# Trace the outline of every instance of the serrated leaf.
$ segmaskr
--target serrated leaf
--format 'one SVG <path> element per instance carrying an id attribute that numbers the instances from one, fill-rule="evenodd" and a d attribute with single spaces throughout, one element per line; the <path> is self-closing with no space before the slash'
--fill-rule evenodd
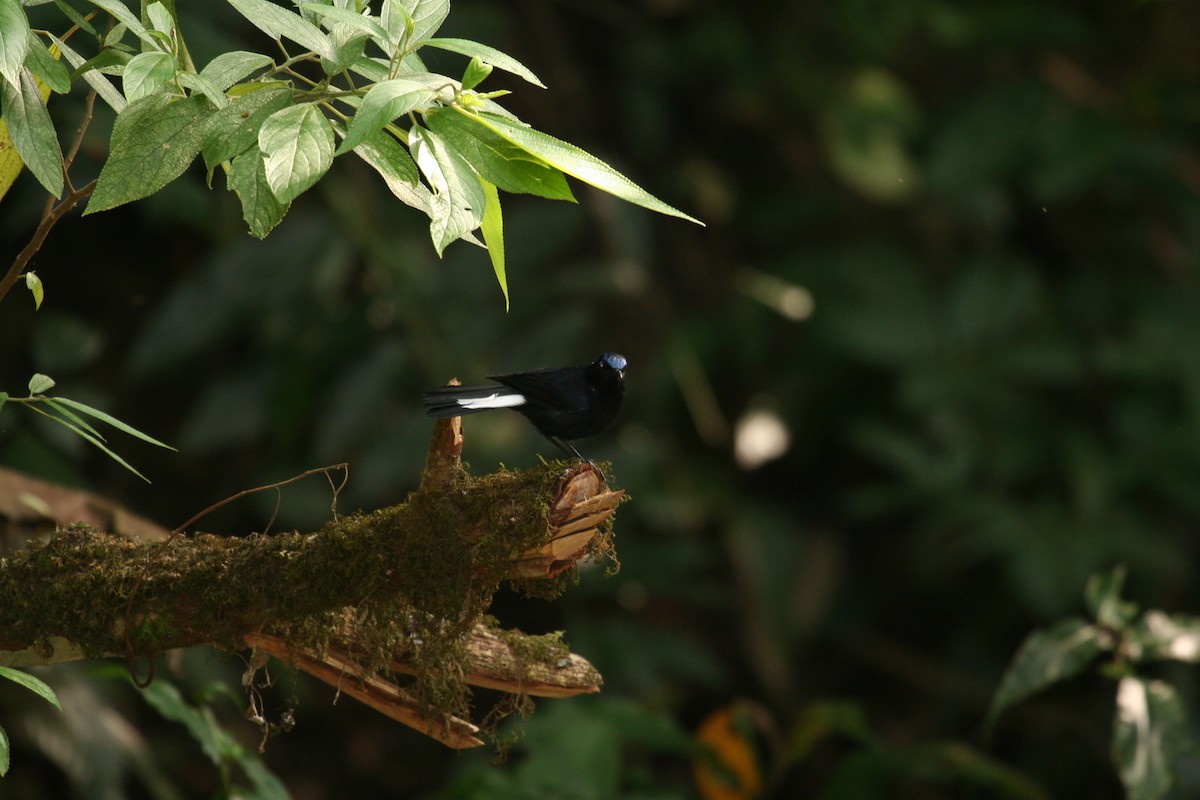
<path id="1" fill-rule="evenodd" d="M 304 47 L 329 61 L 336 61 L 336 51 L 331 41 L 320 29 L 299 15 L 265 0 L 227 0 L 231 5 L 248 20 L 265 33 L 275 39 L 286 38 Z"/>
<path id="2" fill-rule="evenodd" d="M 574 197 L 562 172 L 526 150 L 515 145 L 481 123 L 476 115 L 453 108 L 437 108 L 425 113 L 426 124 L 455 147 L 485 179 L 507 192 L 533 194 L 547 199 L 573 201 Z"/>
<path id="3" fill-rule="evenodd" d="M 482 220 L 485 201 L 482 187 L 476 174 L 463 156 L 434 132 L 415 126 L 409 132 L 409 145 L 415 162 L 433 190 L 430 213 L 431 221 L 431 237 L 439 257 L 447 245 L 478 228 Z"/>
<path id="4" fill-rule="evenodd" d="M 367 137 L 353 152 L 361 158 L 380 174 L 391 192 L 404 203 L 429 215 L 432 196 L 430 190 L 419 181 L 418 170 L 408 150 L 386 131 L 379 130 Z"/>
<path id="5" fill-rule="evenodd" d="M 363 97 L 358 109 L 349 122 L 346 136 L 336 151 L 338 155 L 351 151 L 368 136 L 402 115 L 419 108 L 423 108 L 433 101 L 436 93 L 421 84 L 401 78 L 381 82 L 371 87 Z"/>
<path id="6" fill-rule="evenodd" d="M 299 8 L 332 22 L 339 22 L 366 34 L 375 40 L 386 51 L 389 38 L 388 33 L 383 27 L 368 16 L 360 14 L 345 8 L 314 3 L 301 3 Z"/>
<path id="7" fill-rule="evenodd" d="M 0 75 L 11 84 L 19 84 L 21 70 L 24 65 L 29 44 L 30 29 L 28 20 L 19 0 L 0 0 Z"/>
<path id="8" fill-rule="evenodd" d="M 211 116 L 206 124 L 202 142 L 202 154 L 209 170 L 256 145 L 260 128 L 267 118 L 291 104 L 292 92 L 287 88 L 274 88 L 254 92 L 238 97 L 225 107 Z"/>
<path id="9" fill-rule="evenodd" d="M 678 217 L 702 225 L 700 221 L 665 203 L 652 195 L 606 163 L 576 146 L 498 115 L 485 113 L 473 115 L 481 122 L 503 138 L 536 156 L 565 173 L 627 201 L 662 214 Z"/>
<path id="10" fill-rule="evenodd" d="M 45 374 L 35 373 L 31 378 L 28 384 L 29 393 L 31 397 L 44 393 L 55 385 L 55 381 Z"/>
<path id="11" fill-rule="evenodd" d="M 987 720 L 988 727 L 1008 707 L 1057 682 L 1078 674 L 1096 659 L 1110 645 L 1101 629 L 1085 620 L 1073 618 L 1061 621 L 1047 629 L 1032 632 L 1022 644 L 1009 667 L 993 699 Z"/>
<path id="12" fill-rule="evenodd" d="M 496 277 L 505 298 L 506 313 L 510 307 L 510 301 L 506 275 L 505 252 L 502 210 L 497 187 L 481 178 L 481 183 L 485 197 L 485 205 L 481 226 L 481 230 Z"/>
<path id="13" fill-rule="evenodd" d="M 26 65 L 33 73 L 55 93 L 62 94 L 69 92 L 71 81 L 69 71 L 66 66 L 52 54 L 37 35 L 30 33 L 29 48 L 26 58 Z"/>
<path id="14" fill-rule="evenodd" d="M 144 433 L 124 422 L 104 412 L 77 401 L 62 397 L 55 397 L 55 402 L 101 421 L 127 434 L 150 444 L 169 450 L 175 451 L 177 449 Z"/>
<path id="15" fill-rule="evenodd" d="M 433 38 L 419 42 L 423 46 L 429 46 L 479 59 L 487 64 L 515 75 L 540 88 L 546 88 L 544 83 L 530 70 L 517 60 L 501 51 L 487 45 L 469 40 L 456 38 Z"/>
<path id="16" fill-rule="evenodd" d="M 44 100 L 30 71 L 24 68 L 20 70 L 17 84 L 4 81 L 0 89 L 0 111 L 14 146 L 23 161 L 44 188 L 56 197 L 60 197 L 64 187 L 62 155 L 53 124 L 44 104 Z"/>
<path id="17" fill-rule="evenodd" d="M 287 203 L 315 184 L 331 165 L 334 149 L 333 135 L 329 122 L 314 104 L 304 104 L 289 107 L 276 112 L 265 120 L 258 133 L 258 145 L 265 158 L 264 167 L 268 185 L 281 203 Z"/>
<path id="18" fill-rule="evenodd" d="M 289 207 L 289 203 L 281 203 L 271 190 L 266 178 L 264 160 L 259 149 L 255 143 L 251 148 L 232 159 L 228 178 L 229 188 L 237 194 L 242 206 L 244 219 L 251 234 L 260 239 L 264 239 L 282 219 Z"/>
<path id="19" fill-rule="evenodd" d="M 1178 694 L 1172 686 L 1162 681 L 1125 676 L 1118 684 L 1112 744 L 1113 757 L 1126 790 L 1127 800 L 1158 800 L 1168 794 L 1174 782 L 1174 765 L 1186 749 L 1186 730 L 1184 709 Z"/>
<path id="20" fill-rule="evenodd" d="M 5 666 L 0 666 L 0 678 L 9 680 L 33 692 L 61 710 L 61 705 L 54 691 L 42 680 L 26 672 Z"/>
<path id="21" fill-rule="evenodd" d="M 131 103 L 155 93 L 175 75 L 176 67 L 173 56 L 159 51 L 149 51 L 133 56 L 125 66 L 122 79 L 126 99 Z"/>
<path id="22" fill-rule="evenodd" d="M 119 114 L 128 105 L 123 96 L 105 76 L 95 71 L 82 72 L 82 77 L 113 110 Z M 77 70 L 88 61 L 55 35 L 50 34 L 50 38 L 70 65 Z"/>
<path id="23" fill-rule="evenodd" d="M 166 94 L 159 93 L 129 104 L 116 118 L 110 144 L 110 154 L 102 169 L 94 192 L 84 213 L 89 214 L 104 210 L 154 194 L 183 173 L 199 151 L 206 119 L 215 111 L 206 99 L 199 95 L 172 102 Z"/>
<path id="24" fill-rule="evenodd" d="M 246 51 L 231 51 L 216 56 L 200 71 L 200 75 L 220 90 L 224 91 L 253 73 L 273 62 L 268 55 Z"/>
<path id="25" fill-rule="evenodd" d="M 25 273 L 25 280 L 26 286 L 33 296 L 35 303 L 35 310 L 39 310 L 44 298 L 44 290 L 42 282 L 35 272 L 29 271 Z"/>
<path id="26" fill-rule="evenodd" d="M 439 29 L 449 13 L 450 5 L 449 0 L 398 0 L 398 4 L 402 7 L 412 21 L 412 30 L 409 42 L 418 42 L 428 39 Z"/>

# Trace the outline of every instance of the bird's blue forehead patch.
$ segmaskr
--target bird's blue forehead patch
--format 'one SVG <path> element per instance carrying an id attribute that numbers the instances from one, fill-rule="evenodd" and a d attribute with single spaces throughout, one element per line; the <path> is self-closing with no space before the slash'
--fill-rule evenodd
<path id="1" fill-rule="evenodd" d="M 627 361 L 625 357 L 619 354 L 613 353 L 605 353 L 601 355 L 600 359 L 610 367 L 619 371 L 624 371 L 627 366 Z"/>

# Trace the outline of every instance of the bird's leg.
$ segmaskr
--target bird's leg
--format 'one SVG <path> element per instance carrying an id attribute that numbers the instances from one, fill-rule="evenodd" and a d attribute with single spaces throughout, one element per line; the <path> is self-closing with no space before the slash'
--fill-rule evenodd
<path id="1" fill-rule="evenodd" d="M 598 475 L 602 483 L 607 485 L 607 480 L 601 469 L 590 459 L 584 457 L 575 447 L 565 440 L 555 436 L 546 435 L 547 439 L 561 450 L 568 455 L 572 455 L 580 461 L 588 463 Z"/>

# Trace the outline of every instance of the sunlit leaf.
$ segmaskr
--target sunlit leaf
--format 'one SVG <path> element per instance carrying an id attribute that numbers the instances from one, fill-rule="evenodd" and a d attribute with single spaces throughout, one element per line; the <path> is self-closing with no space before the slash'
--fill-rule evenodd
<path id="1" fill-rule="evenodd" d="M 10 84 L 20 83 L 20 74 L 24 64 L 29 44 L 30 27 L 24 10 L 18 0 L 0 0 L 0 75 Z"/>
<path id="2" fill-rule="evenodd" d="M 55 381 L 45 374 L 37 373 L 32 376 L 28 384 L 29 393 L 31 397 L 41 394 L 47 391 L 55 385 Z"/>
<path id="3" fill-rule="evenodd" d="M 506 311 L 509 310 L 510 300 L 506 275 L 504 233 L 502 211 L 497 186 L 481 179 L 481 183 L 485 197 L 485 204 L 481 226 L 481 230 L 496 277 L 505 298 Z"/>
<path id="4" fill-rule="evenodd" d="M 546 88 L 540 79 L 530 70 L 514 58 L 492 47 L 470 40 L 455 38 L 434 38 L 420 42 L 424 46 L 429 46 L 476 58 L 487 64 L 515 75 L 538 87 Z M 464 88 L 473 88 L 473 86 L 466 86 L 464 80 Z"/>
<path id="5" fill-rule="evenodd" d="M 299 15 L 266 0 L 227 0 L 231 5 L 263 32 L 275 39 L 286 38 L 331 61 L 336 61 L 336 51 L 331 41 L 320 29 Z"/>
<path id="6" fill-rule="evenodd" d="M 62 196 L 64 186 L 62 155 L 53 123 L 45 106 L 44 99 L 29 69 L 20 69 L 16 84 L 5 81 L 0 89 L 0 111 L 14 146 L 23 161 L 44 188 L 56 197 Z"/>
<path id="7" fill-rule="evenodd" d="M 215 57 L 200 71 L 200 75 L 205 78 L 219 90 L 224 91 L 258 70 L 272 63 L 272 59 L 264 54 L 238 50 L 222 53 Z"/>
<path id="8" fill-rule="evenodd" d="M 35 310 L 39 310 L 44 298 L 44 290 L 43 285 L 39 277 L 32 271 L 25 272 L 25 283 L 27 288 L 31 293 L 35 302 Z"/>
<path id="9" fill-rule="evenodd" d="M 258 145 L 265 158 L 264 164 L 266 179 L 272 191 L 281 203 L 287 203 L 315 184 L 331 165 L 334 151 L 333 134 L 329 123 L 314 104 L 304 104 L 286 108 L 274 113 L 263 122 L 258 134 Z"/>
<path id="10" fill-rule="evenodd" d="M 127 100 L 132 103 L 157 91 L 168 81 L 174 77 L 176 69 L 175 60 L 170 54 L 156 51 L 148 51 L 134 56 L 125 66 L 122 78 L 124 92 Z"/>
<path id="11" fill-rule="evenodd" d="M 1118 686 L 1112 744 L 1113 754 L 1128 800 L 1158 800 L 1168 794 L 1174 782 L 1174 765 L 1187 748 L 1187 736 L 1183 704 L 1176 690 L 1169 684 L 1159 680 L 1147 680 L 1133 676 L 1122 678 Z"/>
<path id="12" fill-rule="evenodd" d="M 354 149 L 370 134 L 386 125 L 399 116 L 415 109 L 427 107 L 436 96 L 436 92 L 419 83 L 401 78 L 384 81 L 373 85 L 364 96 L 355 115 L 348 123 L 347 135 L 336 151 L 339 155 Z"/>
<path id="13" fill-rule="evenodd" d="M 269 88 L 237 97 L 224 108 L 213 114 L 206 123 L 202 141 L 202 154 L 208 168 L 212 170 L 219 164 L 246 151 L 257 144 L 259 132 L 266 119 L 291 104 L 292 94 L 289 88 Z"/>

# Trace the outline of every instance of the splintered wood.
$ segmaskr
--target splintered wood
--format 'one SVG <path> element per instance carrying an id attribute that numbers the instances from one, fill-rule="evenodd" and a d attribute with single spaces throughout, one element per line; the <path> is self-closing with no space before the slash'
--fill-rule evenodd
<path id="1" fill-rule="evenodd" d="M 603 484 L 595 468 L 585 463 L 568 475 L 560 486 L 550 514 L 550 531 L 546 543 L 519 556 L 513 562 L 513 576 L 525 578 L 551 578 L 568 569 L 589 552 L 589 546 L 600 533 L 602 527 L 611 517 L 624 498 L 624 490 L 610 491 Z"/>

